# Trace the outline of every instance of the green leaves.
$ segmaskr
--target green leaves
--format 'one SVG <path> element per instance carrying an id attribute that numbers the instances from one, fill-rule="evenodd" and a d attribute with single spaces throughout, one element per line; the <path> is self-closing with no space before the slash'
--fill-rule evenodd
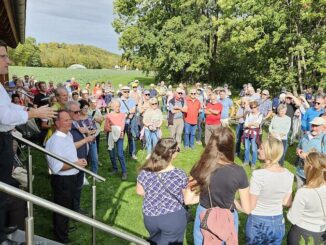
<path id="1" fill-rule="evenodd" d="M 157 79 L 162 79 L 170 78 L 172 82 L 201 80 L 213 83 L 232 83 L 236 86 L 246 82 L 251 82 L 266 88 L 276 84 L 284 86 L 301 88 L 306 84 L 318 83 L 325 80 L 325 1 L 299 0 L 288 1 L 228 0 L 167 0 L 163 1 L 153 0 L 140 0 L 136 1 L 122 0 L 116 0 L 115 5 L 118 16 L 114 23 L 117 32 L 121 32 L 120 44 L 132 62 L 143 62 L 143 69 L 155 69 Z"/>

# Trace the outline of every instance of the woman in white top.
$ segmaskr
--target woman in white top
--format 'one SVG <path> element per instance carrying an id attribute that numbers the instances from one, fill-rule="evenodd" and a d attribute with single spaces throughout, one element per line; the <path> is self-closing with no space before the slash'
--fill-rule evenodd
<path id="1" fill-rule="evenodd" d="M 294 175 L 284 168 L 279 165 L 279 160 L 281 159 L 283 152 L 283 145 L 281 141 L 273 137 L 270 137 L 264 141 L 258 151 L 259 158 L 264 164 L 262 169 L 253 171 L 252 177 L 250 183 L 250 194 L 251 212 L 247 219 L 246 230 L 246 240 L 247 244 L 269 244 L 278 245 L 282 243 L 283 236 L 285 235 L 285 224 L 283 214 L 283 206 L 289 206 L 291 201 L 292 186 L 294 177 Z"/>
<path id="2" fill-rule="evenodd" d="M 251 168 L 255 169 L 257 158 L 257 141 L 259 141 L 259 136 L 260 128 L 261 122 L 262 124 L 263 115 L 259 112 L 258 103 L 257 101 L 252 101 L 248 104 L 250 105 L 251 113 L 245 118 L 244 125 L 244 131 L 243 135 L 245 147 L 245 150 L 244 165 L 248 165 L 250 160 L 250 145 L 252 149 L 252 153 Z"/>
<path id="3" fill-rule="evenodd" d="M 287 215 L 288 220 L 293 224 L 288 234 L 287 241 L 289 245 L 294 245 L 301 244 L 302 240 L 304 245 L 313 238 L 312 244 L 326 244 L 326 155 L 316 152 L 310 152 L 305 159 L 304 169 L 306 180 L 306 185 L 299 189 L 296 193 L 292 206 Z"/>
<path id="4" fill-rule="evenodd" d="M 161 133 L 160 128 L 162 124 L 163 120 L 163 116 L 161 111 L 158 106 L 158 100 L 155 98 L 150 98 L 149 103 L 150 107 L 146 110 L 143 116 L 144 131 L 146 142 L 147 155 L 146 160 L 149 159 L 154 148 L 158 141 L 161 137 Z"/>
<path id="5" fill-rule="evenodd" d="M 271 123 L 269 127 L 269 132 L 272 136 L 277 138 L 281 140 L 283 144 L 283 153 L 282 157 L 279 162 L 282 167 L 284 164 L 285 156 L 287 151 L 288 145 L 287 143 L 288 139 L 288 134 L 290 130 L 291 126 L 291 119 L 290 117 L 286 115 L 287 107 L 285 104 L 280 104 L 277 109 L 277 115 L 276 115 L 272 118 Z"/>

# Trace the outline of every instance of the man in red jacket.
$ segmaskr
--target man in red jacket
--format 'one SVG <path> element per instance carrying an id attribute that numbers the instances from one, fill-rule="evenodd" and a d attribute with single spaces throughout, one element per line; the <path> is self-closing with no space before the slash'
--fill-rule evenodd
<path id="1" fill-rule="evenodd" d="M 217 95 L 214 93 L 212 93 L 210 97 L 210 102 L 208 103 L 207 104 L 205 111 L 206 118 L 205 133 L 205 144 L 207 145 L 208 142 L 211 136 L 215 129 L 221 125 L 221 114 L 223 107 L 223 105 L 217 101 Z"/>
<path id="2" fill-rule="evenodd" d="M 196 91 L 195 89 L 191 89 L 189 95 L 186 99 L 186 103 L 188 108 L 187 112 L 185 113 L 184 122 L 185 120 L 184 131 L 184 145 L 185 149 L 189 148 L 194 148 L 195 135 L 196 133 L 198 116 L 201 105 L 200 101 L 196 98 Z"/>

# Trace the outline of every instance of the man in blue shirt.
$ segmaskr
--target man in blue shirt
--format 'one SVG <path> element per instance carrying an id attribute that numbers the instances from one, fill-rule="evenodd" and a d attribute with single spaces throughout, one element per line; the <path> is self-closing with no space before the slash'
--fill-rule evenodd
<path id="1" fill-rule="evenodd" d="M 303 185 L 305 180 L 305 176 L 303 166 L 302 164 L 309 151 L 313 150 L 322 153 L 326 153 L 326 135 L 324 131 L 324 126 L 326 122 L 322 117 L 316 117 L 309 123 L 311 127 L 311 131 L 306 134 L 304 134 L 300 141 L 296 150 L 296 153 L 300 159 L 300 163 L 296 171 L 297 183 L 298 188 L 299 188 Z"/>
<path id="2" fill-rule="evenodd" d="M 231 99 L 227 97 L 226 98 L 226 93 L 225 89 L 221 89 L 219 93 L 220 99 L 217 101 L 220 102 L 223 106 L 223 108 L 221 114 L 221 122 L 222 126 L 227 127 L 229 124 L 229 112 L 231 107 L 231 115 L 233 115 L 233 103 Z"/>
<path id="3" fill-rule="evenodd" d="M 120 110 L 121 112 L 126 114 L 125 131 L 124 133 L 127 134 L 128 140 L 129 153 L 135 161 L 137 159 L 136 154 L 136 150 L 135 137 L 137 136 L 137 132 L 134 131 L 136 131 L 138 127 L 137 123 L 135 119 L 136 109 L 136 103 L 133 98 L 129 98 L 130 90 L 129 86 L 125 86 L 121 88 L 122 95 L 120 99 L 120 105 L 121 103 Z"/>
<path id="4" fill-rule="evenodd" d="M 311 123 L 310 122 L 316 117 L 318 117 L 324 113 L 324 95 L 320 94 L 318 94 L 315 99 L 314 102 L 314 107 L 309 108 L 305 113 L 302 118 L 301 123 L 302 130 L 306 133 L 308 133 L 310 130 Z"/>

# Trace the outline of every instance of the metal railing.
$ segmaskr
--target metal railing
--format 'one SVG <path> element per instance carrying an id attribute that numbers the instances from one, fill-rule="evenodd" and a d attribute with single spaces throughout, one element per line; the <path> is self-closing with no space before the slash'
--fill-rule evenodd
<path id="1" fill-rule="evenodd" d="M 95 219 L 96 217 L 96 180 L 105 181 L 105 178 L 94 173 L 87 169 L 83 168 L 68 160 L 63 158 L 58 155 L 48 151 L 42 147 L 24 138 L 18 133 L 12 132 L 13 138 L 27 145 L 28 147 L 28 165 L 27 169 L 28 175 L 28 190 L 31 195 L 33 192 L 32 180 L 33 176 L 32 171 L 32 162 L 31 147 L 39 151 L 60 161 L 89 175 L 93 176 L 92 187 L 92 218 Z M 34 230 L 33 205 L 32 203 L 28 201 L 27 204 L 28 217 L 26 219 L 26 227 L 27 231 Z M 92 244 L 95 245 L 96 243 L 96 230 L 94 226 L 92 229 Z M 28 237 L 29 232 L 26 232 L 26 241 L 31 242 L 27 244 L 34 244 L 33 241 L 34 236 Z"/>
<path id="2" fill-rule="evenodd" d="M 39 197 L 11 186 L 0 181 L 0 191 L 4 192 L 32 203 L 42 207 L 61 214 L 75 220 L 92 226 L 105 232 L 137 244 L 146 245 L 150 244 L 145 240 L 140 238 L 134 235 L 114 228 L 103 223 L 88 217 L 80 214 L 67 208 L 61 206 Z M 28 235 L 34 235 L 31 230 L 27 230 L 26 233 L 31 233 Z M 27 244 L 35 244 L 28 241 L 27 241 Z"/>

